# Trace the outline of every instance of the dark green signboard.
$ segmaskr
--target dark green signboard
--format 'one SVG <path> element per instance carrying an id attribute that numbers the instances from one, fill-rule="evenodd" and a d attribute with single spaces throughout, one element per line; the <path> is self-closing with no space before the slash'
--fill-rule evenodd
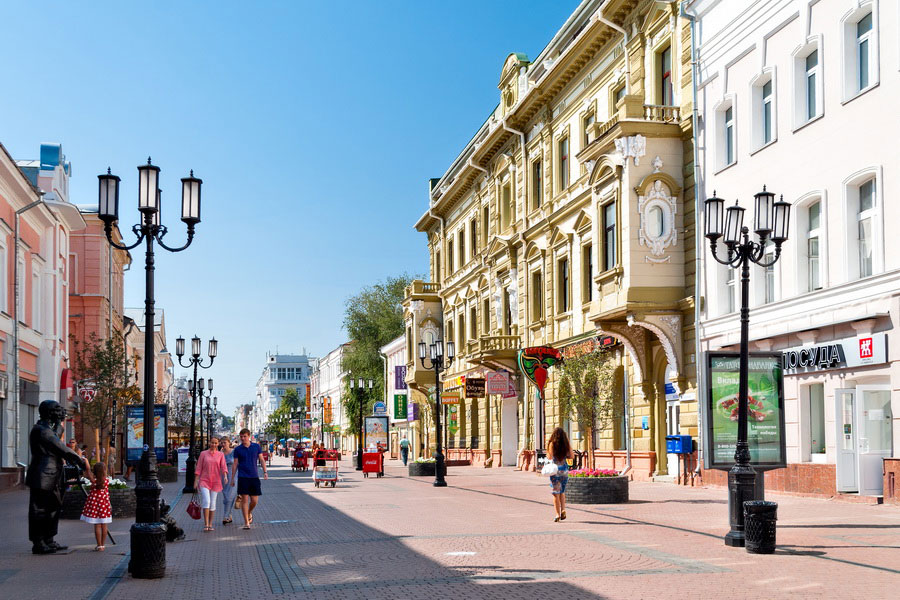
<path id="1" fill-rule="evenodd" d="M 393 417 L 395 420 L 402 419 L 406 419 L 407 415 L 407 394 L 394 394 L 394 408 Z"/>
<path id="2" fill-rule="evenodd" d="M 751 353 L 749 358 L 748 387 L 748 441 L 752 465 L 762 467 L 778 468 L 786 465 L 782 358 L 780 353 Z M 709 467 L 727 469 L 733 466 L 738 426 L 739 354 L 731 352 L 709 352 L 708 357 L 708 385 L 707 412 Z"/>

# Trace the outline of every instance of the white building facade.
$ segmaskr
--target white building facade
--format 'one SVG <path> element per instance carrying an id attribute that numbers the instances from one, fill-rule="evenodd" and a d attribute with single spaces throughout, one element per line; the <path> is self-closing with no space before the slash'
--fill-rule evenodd
<path id="1" fill-rule="evenodd" d="M 317 361 L 316 369 L 311 378 L 312 401 L 314 426 L 311 437 L 328 448 L 336 448 L 348 452 L 355 443 L 353 436 L 346 438 L 342 435 L 349 425 L 344 419 L 342 398 L 345 374 L 342 367 L 343 355 L 348 344 L 342 344 Z"/>
<path id="2" fill-rule="evenodd" d="M 415 413 L 410 415 L 409 411 L 416 409 L 409 409 L 409 390 L 405 380 L 407 372 L 407 358 L 406 339 L 405 335 L 401 335 L 379 349 L 385 365 L 385 396 L 383 400 L 387 406 L 390 423 L 390 458 L 399 458 L 399 442 L 405 435 L 410 442 L 411 449 L 415 450 L 418 446 L 413 440 L 418 438 L 418 431 L 415 425 Z"/>
<path id="3" fill-rule="evenodd" d="M 766 477 L 769 489 L 825 495 L 839 493 L 882 494 L 882 458 L 898 455 L 900 443 L 900 335 L 900 239 L 887 234 L 900 219 L 900 204 L 891 200 L 899 195 L 900 156 L 895 143 L 900 131 L 893 100 L 900 94 L 900 52 L 897 3 L 883 0 L 783 0 L 771 1 L 695 0 L 686 9 L 700 18 L 695 37 L 699 75 L 695 80 L 700 114 L 698 172 L 700 203 L 715 193 L 730 205 L 738 198 L 747 210 L 744 224 L 753 230 L 753 195 L 765 186 L 791 203 L 790 237 L 773 268 L 752 267 L 750 286 L 750 351 L 780 351 L 785 358 L 785 433 L 788 467 Z M 713 262 L 706 240 L 702 260 L 700 351 L 737 350 L 739 340 L 740 272 Z"/>
<path id="4" fill-rule="evenodd" d="M 279 406 L 284 395 L 288 389 L 296 389 L 301 401 L 301 406 L 305 408 L 308 397 L 311 371 L 315 364 L 316 359 L 303 355 L 293 355 L 271 354 L 267 353 L 266 362 L 256 386 L 256 402 L 254 407 L 251 432 L 258 434 L 263 432 L 270 416 Z"/>

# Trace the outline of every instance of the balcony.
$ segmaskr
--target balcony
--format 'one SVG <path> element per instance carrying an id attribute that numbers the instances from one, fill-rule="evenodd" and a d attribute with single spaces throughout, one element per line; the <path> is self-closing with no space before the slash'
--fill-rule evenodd
<path id="1" fill-rule="evenodd" d="M 424 298 L 417 298 L 423 296 L 436 296 L 440 293 L 441 286 L 439 283 L 427 282 L 420 280 L 414 280 L 406 287 L 406 299 L 426 299 Z"/>
<path id="2" fill-rule="evenodd" d="M 476 340 L 469 341 L 466 348 L 469 362 L 475 364 L 488 366 L 492 368 L 504 368 L 514 370 L 516 366 L 517 354 L 521 346 L 520 335 L 500 335 L 498 336 L 483 336 Z"/>
<path id="3" fill-rule="evenodd" d="M 656 105 L 652 105 L 644 104 L 644 119 L 648 121 L 662 122 L 665 123 L 679 122 L 681 118 L 680 106 Z"/>

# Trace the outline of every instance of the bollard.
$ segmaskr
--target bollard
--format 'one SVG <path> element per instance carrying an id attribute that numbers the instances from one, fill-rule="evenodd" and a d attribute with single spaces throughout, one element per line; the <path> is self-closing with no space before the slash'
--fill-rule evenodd
<path id="1" fill-rule="evenodd" d="M 776 540 L 777 503 L 768 501 L 744 501 L 745 545 L 747 553 L 770 554 L 775 552 Z"/>

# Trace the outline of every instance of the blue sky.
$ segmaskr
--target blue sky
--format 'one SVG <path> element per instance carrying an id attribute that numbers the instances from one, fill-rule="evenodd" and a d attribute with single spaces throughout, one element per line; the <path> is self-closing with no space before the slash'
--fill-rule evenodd
<path id="1" fill-rule="evenodd" d="M 518 3 L 462 1 L 296 2 L 4 2 L 0 29 L 5 93 L 0 94 L 0 140 L 16 159 L 38 158 L 40 142 L 60 142 L 73 167 L 72 202 L 97 202 L 97 175 L 109 166 L 122 178 L 120 215 L 126 228 L 136 221 L 136 168 L 149 154 L 161 169 L 160 183 L 170 245 L 185 237 L 180 217 L 180 179 L 191 169 L 204 180 L 202 220 L 193 245 L 183 254 L 157 254 L 156 301 L 166 312 L 169 347 L 178 335 L 219 339 L 219 359 L 205 375 L 214 377 L 220 406 L 230 412 L 237 404 L 250 401 L 267 352 L 324 354 L 346 339 L 341 326 L 345 300 L 363 286 L 399 273 L 427 274 L 426 239 L 412 228 L 426 206 L 427 179 L 440 176 L 498 102 L 497 84 L 504 57 L 516 50 L 534 59 L 578 5 L 577 0 Z M 143 252 L 126 278 L 126 306 L 141 307 L 144 299 Z"/>

